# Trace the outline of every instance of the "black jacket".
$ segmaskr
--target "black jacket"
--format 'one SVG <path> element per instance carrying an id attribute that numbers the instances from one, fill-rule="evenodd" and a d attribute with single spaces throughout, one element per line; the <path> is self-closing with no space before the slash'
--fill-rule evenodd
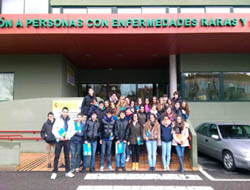
<path id="1" fill-rule="evenodd" d="M 118 140 L 120 141 L 124 141 L 124 140 L 128 141 L 129 135 L 129 121 L 124 118 L 125 119 L 120 119 L 115 122 L 115 130 L 114 132 L 115 138 L 118 142 Z"/>
<path id="2" fill-rule="evenodd" d="M 111 120 L 110 118 L 109 120 L 105 115 L 103 121 L 102 119 L 102 124 L 101 137 L 102 139 L 107 138 L 109 138 L 112 132 L 113 133 L 114 133 L 114 129 L 115 121 L 112 116 Z M 113 135 L 114 137 L 114 134 Z"/>
<path id="3" fill-rule="evenodd" d="M 47 143 L 51 144 L 55 144 L 56 142 L 55 136 L 53 135 L 52 130 L 53 124 L 54 126 L 55 118 L 53 123 L 49 120 L 48 120 L 44 123 L 42 128 L 40 132 L 41 138 L 47 142 Z"/>
<path id="4" fill-rule="evenodd" d="M 106 109 L 100 110 L 101 109 L 97 109 L 96 111 L 98 118 L 100 122 L 102 121 L 106 113 Z"/>
<path id="5" fill-rule="evenodd" d="M 82 102 L 81 109 L 81 113 L 85 115 L 88 115 L 88 110 L 89 112 L 90 105 L 94 97 L 95 96 L 91 96 L 88 94 L 89 95 L 85 96 Z"/>
<path id="6" fill-rule="evenodd" d="M 100 136 L 100 123 L 97 119 L 95 122 L 90 119 L 87 121 L 84 137 L 84 141 L 94 142 L 94 141 L 98 140 L 98 139 Z"/>
<path id="7" fill-rule="evenodd" d="M 137 114 L 138 116 L 138 120 L 141 125 L 144 125 L 145 124 L 147 120 L 147 116 L 146 113 L 139 112 Z"/>

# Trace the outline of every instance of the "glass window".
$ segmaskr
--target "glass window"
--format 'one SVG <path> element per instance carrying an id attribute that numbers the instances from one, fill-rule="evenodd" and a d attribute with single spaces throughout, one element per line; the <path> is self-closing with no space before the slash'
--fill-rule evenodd
<path id="1" fill-rule="evenodd" d="M 230 7 L 206 7 L 206 13 L 230 13 L 231 11 L 230 12 Z"/>
<path id="2" fill-rule="evenodd" d="M 6 101 L 13 100 L 13 93 L 14 89 L 13 91 L 14 85 L 14 74 L 12 73 L 0 73 L 0 101 Z"/>
<path id="3" fill-rule="evenodd" d="M 188 100 L 195 100 L 204 101 L 215 100 L 219 100 L 219 73 L 184 73 L 184 90 L 185 98 Z"/>
<path id="4" fill-rule="evenodd" d="M 2 0 L 2 14 L 23 14 L 24 12 L 24 0 Z"/>
<path id="5" fill-rule="evenodd" d="M 178 9 L 175 7 L 170 7 L 168 12 L 171 13 L 178 13 Z"/>
<path id="6" fill-rule="evenodd" d="M 90 7 L 89 9 L 88 7 L 88 14 L 111 14 L 112 13 L 112 9 L 107 7 L 105 8 L 101 8 L 97 7 L 99 8 L 94 7 Z"/>
<path id="7" fill-rule="evenodd" d="M 245 8 L 241 7 L 243 8 L 233 8 L 233 12 L 236 13 L 250 13 L 250 8 Z"/>
<path id="8" fill-rule="evenodd" d="M 86 14 L 87 13 L 87 9 L 85 8 L 64 8 L 63 11 L 63 13 L 68 14 Z"/>
<path id="9" fill-rule="evenodd" d="M 141 14 L 142 12 L 141 8 L 118 8 L 118 14 Z"/>
<path id="10" fill-rule="evenodd" d="M 249 130 L 249 126 L 237 125 L 220 125 L 219 127 L 221 134 L 223 138 L 239 139 L 243 139 L 250 138 Z"/>
<path id="11" fill-rule="evenodd" d="M 142 7 L 142 14 L 152 14 L 156 13 L 157 14 L 165 14 L 166 12 L 166 8 L 162 7 Z"/>
<path id="12" fill-rule="evenodd" d="M 109 84 L 109 86 L 108 91 L 110 96 L 112 92 L 118 93 L 117 94 L 118 96 L 123 95 L 132 99 L 135 99 L 136 97 L 136 84 Z"/>
<path id="13" fill-rule="evenodd" d="M 205 8 L 197 8 L 193 7 L 191 8 L 181 8 L 181 13 L 204 13 L 205 12 Z"/>
<path id="14" fill-rule="evenodd" d="M 49 8 L 49 4 L 48 0 L 25 0 L 25 13 L 30 14 L 36 13 L 37 14 L 44 14 L 48 13 Z"/>
<path id="15" fill-rule="evenodd" d="M 61 9 L 59 8 L 52 8 L 52 13 L 55 14 L 60 14 L 61 12 L 60 13 Z"/>
<path id="16" fill-rule="evenodd" d="M 208 136 L 211 137 L 213 135 L 218 135 L 218 133 L 217 126 L 214 124 L 212 124 L 209 129 L 208 132 Z"/>
<path id="17" fill-rule="evenodd" d="M 98 97 L 103 98 L 101 99 L 106 99 L 107 97 L 107 84 L 88 84 L 88 90 L 90 87 L 94 89 L 95 93 L 95 96 Z"/>
<path id="18" fill-rule="evenodd" d="M 151 98 L 153 95 L 153 84 L 138 84 L 138 97 L 141 97 L 143 99 L 147 98 Z"/>
<path id="19" fill-rule="evenodd" d="M 204 124 L 202 124 L 197 131 L 198 133 L 203 135 L 206 136 L 207 136 L 208 127 L 211 125 L 207 123 Z"/>
<path id="20" fill-rule="evenodd" d="M 250 73 L 224 73 L 224 99 L 227 100 L 250 100 Z"/>

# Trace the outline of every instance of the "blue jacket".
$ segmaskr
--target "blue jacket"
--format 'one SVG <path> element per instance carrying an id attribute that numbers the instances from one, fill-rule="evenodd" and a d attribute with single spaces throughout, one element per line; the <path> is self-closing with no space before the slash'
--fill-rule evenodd
<path id="1" fill-rule="evenodd" d="M 81 121 L 79 126 L 77 121 L 74 122 L 74 123 L 76 134 L 71 138 L 71 142 L 78 143 L 76 142 L 83 143 L 83 138 L 85 130 L 86 124 L 86 123 L 87 122 L 83 123 Z"/>
<path id="2" fill-rule="evenodd" d="M 173 138 L 171 133 L 172 129 L 172 124 L 169 125 L 171 126 L 165 127 L 165 126 L 161 124 L 161 140 L 165 142 L 169 142 L 172 141 Z"/>

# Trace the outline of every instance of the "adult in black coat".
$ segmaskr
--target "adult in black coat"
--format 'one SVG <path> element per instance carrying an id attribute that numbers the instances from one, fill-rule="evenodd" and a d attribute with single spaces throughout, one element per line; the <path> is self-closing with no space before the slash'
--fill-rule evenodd
<path id="1" fill-rule="evenodd" d="M 84 115 L 88 115 L 88 113 L 91 103 L 95 97 L 94 94 L 94 90 L 91 88 L 89 88 L 88 93 L 88 95 L 84 97 L 83 101 L 82 102 L 81 109 L 81 113 Z"/>

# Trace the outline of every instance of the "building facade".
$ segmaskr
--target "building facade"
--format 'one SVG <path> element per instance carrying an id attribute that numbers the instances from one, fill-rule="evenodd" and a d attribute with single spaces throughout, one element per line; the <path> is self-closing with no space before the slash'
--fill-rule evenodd
<path id="1" fill-rule="evenodd" d="M 4 116 L 0 126 L 7 126 L 13 129 L 40 129 L 41 123 L 45 118 L 53 98 L 74 97 L 82 97 L 90 86 L 94 88 L 97 96 L 107 98 L 112 91 L 128 96 L 132 98 L 159 96 L 167 93 L 170 97 L 174 90 L 180 90 L 183 99 L 190 101 L 191 113 L 190 120 L 196 128 L 201 122 L 211 121 L 249 123 L 250 94 L 250 0 L 225 0 L 221 1 L 209 0 L 151 0 L 94 0 L 0 0 L 0 9 L 1 15 L 0 28 L 0 113 Z M 21 114 L 17 110 L 17 104 L 19 109 L 24 110 Z"/>

